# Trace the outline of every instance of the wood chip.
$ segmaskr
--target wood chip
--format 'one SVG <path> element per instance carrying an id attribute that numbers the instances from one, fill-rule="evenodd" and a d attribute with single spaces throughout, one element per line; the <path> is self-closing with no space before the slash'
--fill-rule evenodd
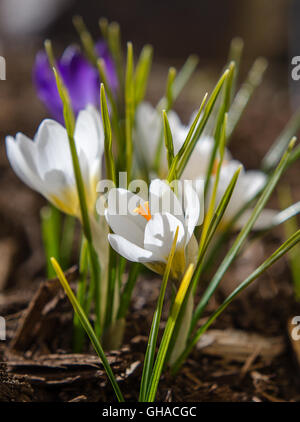
<path id="1" fill-rule="evenodd" d="M 53 300 L 61 291 L 61 287 L 58 279 L 56 278 L 43 282 L 29 304 L 21 319 L 15 336 L 11 343 L 10 348 L 16 351 L 26 351 L 38 336 L 40 330 L 42 332 L 42 324 L 47 316 L 47 305 L 51 304 L 50 309 L 53 309 Z M 65 274 L 69 283 L 78 277 L 78 271 L 77 267 L 71 267 Z"/>
<path id="2" fill-rule="evenodd" d="M 214 356 L 219 356 L 231 360 L 244 362 L 259 349 L 258 355 L 265 361 L 271 361 L 277 356 L 283 353 L 285 349 L 285 345 L 283 337 L 280 336 L 267 338 L 256 333 L 250 333 L 240 330 L 235 330 L 229 329 L 227 330 L 210 330 L 202 336 L 202 340 L 197 345 L 197 349 L 202 351 L 202 353 Z"/>
<path id="3" fill-rule="evenodd" d="M 10 274 L 13 262 L 14 257 L 17 250 L 17 246 L 15 240 L 12 238 L 4 238 L 0 240 L 0 258 L 1 256 L 0 265 L 0 292 L 4 290 L 7 286 L 8 279 Z"/>

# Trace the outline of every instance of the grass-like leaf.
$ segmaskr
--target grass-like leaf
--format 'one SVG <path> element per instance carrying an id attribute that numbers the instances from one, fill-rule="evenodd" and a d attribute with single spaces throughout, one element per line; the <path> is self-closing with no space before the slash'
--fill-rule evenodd
<path id="1" fill-rule="evenodd" d="M 174 150 L 173 139 L 168 119 L 167 114 L 165 110 L 163 110 L 164 135 L 165 143 L 165 144 L 167 152 L 167 158 L 169 169 L 174 159 Z"/>
<path id="2" fill-rule="evenodd" d="M 297 245 L 294 249 L 289 252 L 288 257 L 292 276 L 294 287 L 294 292 L 296 300 L 300 302 L 300 259 L 299 261 L 300 253 L 300 245 Z M 298 230 L 298 224 L 296 218 L 289 218 L 284 221 L 284 229 L 287 239 L 294 233 Z M 279 200 L 281 207 L 285 207 L 289 205 L 292 201 L 290 189 L 288 186 L 284 186 L 279 192 Z M 300 208 L 300 201 L 298 204 L 298 208 Z M 294 210 L 296 204 L 292 205 Z M 285 212 L 286 210 L 282 211 Z"/>
<path id="3" fill-rule="evenodd" d="M 91 263 L 93 281 L 95 288 L 96 324 L 95 325 L 97 333 L 100 337 L 101 331 L 100 294 L 99 288 L 100 278 L 100 266 L 96 252 L 93 246 L 91 226 L 90 223 L 86 199 L 86 195 L 78 156 L 75 144 L 74 136 L 75 120 L 67 90 L 62 81 L 56 69 L 53 68 L 58 90 L 63 104 L 63 112 L 69 143 L 72 161 L 76 184 L 80 208 L 82 225 L 84 234 L 88 242 L 88 246 Z"/>
<path id="4" fill-rule="evenodd" d="M 291 118 L 281 133 L 275 141 L 265 156 L 262 162 L 262 167 L 264 171 L 268 172 L 272 170 L 278 163 L 289 142 L 290 138 L 295 134 L 296 134 L 300 127 L 300 110 L 298 110 Z"/>
<path id="5" fill-rule="evenodd" d="M 235 66 L 234 62 L 230 62 L 228 70 L 228 75 L 225 82 L 223 90 L 223 98 L 221 102 L 217 116 L 216 126 L 214 132 L 214 145 L 211 153 L 208 167 L 205 180 L 204 194 L 206 198 L 209 185 L 216 158 L 217 153 L 221 136 L 222 127 L 224 120 L 224 115 L 228 112 L 231 102 L 232 87 L 235 70 Z M 226 135 L 225 138 L 226 141 Z"/>
<path id="6" fill-rule="evenodd" d="M 103 83 L 101 83 L 100 95 L 101 109 L 101 114 L 103 123 L 104 133 L 105 160 L 106 166 L 107 178 L 113 181 L 116 187 L 116 176 L 115 171 L 114 158 L 112 152 L 112 135 L 110 122 L 108 109 L 106 100 L 105 89 Z"/>
<path id="7" fill-rule="evenodd" d="M 177 164 L 176 173 L 180 178 L 190 157 L 193 151 L 195 146 L 201 135 L 212 112 L 215 104 L 223 85 L 228 77 L 229 72 L 228 68 L 223 74 L 216 85 L 210 97 L 207 102 L 206 106 L 204 109 L 202 117 L 200 119 L 199 123 L 192 136 L 190 142 L 184 146 L 184 150 L 179 151 L 181 157 Z"/>
<path id="8" fill-rule="evenodd" d="M 160 291 L 156 308 L 153 318 L 145 356 L 140 390 L 139 401 L 143 402 L 145 401 L 150 379 L 153 366 L 154 359 L 157 340 L 161 318 L 165 293 L 175 252 L 177 242 L 179 227 L 177 227 L 169 255 L 163 278 Z"/>
<path id="9" fill-rule="evenodd" d="M 229 140 L 231 136 L 247 106 L 255 91 L 257 87 L 261 84 L 263 76 L 267 68 L 267 61 L 263 58 L 258 58 L 254 63 L 249 72 L 245 82 L 242 85 L 235 97 L 229 112 L 228 128 L 227 133 L 227 137 Z"/>
<path id="10" fill-rule="evenodd" d="M 66 294 L 84 329 L 89 337 L 96 352 L 101 360 L 102 363 L 115 392 L 119 402 L 124 402 L 124 399 L 117 382 L 101 345 L 91 325 L 82 308 L 78 302 L 68 283 L 64 274 L 57 261 L 53 257 L 51 260 L 53 267 L 62 286 Z"/>
<path id="11" fill-rule="evenodd" d="M 139 263 L 133 263 L 131 266 L 130 272 L 129 273 L 128 278 L 120 296 L 120 304 L 118 312 L 117 319 L 120 319 L 125 318 L 127 312 L 129 308 L 131 298 L 134 287 L 141 269 L 141 264 Z"/>
<path id="12" fill-rule="evenodd" d="M 199 319 L 208 302 L 218 286 L 225 273 L 237 255 L 245 241 L 254 224 L 270 197 L 278 181 L 286 168 L 287 169 L 289 157 L 296 140 L 294 137 L 291 141 L 289 146 L 276 169 L 266 185 L 251 215 L 249 219 L 237 237 L 234 243 L 226 255 L 203 295 L 196 309 L 197 316 Z"/>
<path id="13" fill-rule="evenodd" d="M 134 84 L 134 73 L 133 52 L 133 48 L 130 42 L 127 45 L 127 59 L 126 70 L 125 93 L 125 122 L 126 144 L 126 167 L 128 182 L 130 182 L 132 165 L 133 145 L 132 136 L 132 132 L 134 120 L 135 101 Z"/>
<path id="14" fill-rule="evenodd" d="M 73 17 L 73 23 L 78 33 L 85 52 L 87 57 L 94 66 L 96 66 L 97 62 L 97 56 L 95 50 L 94 42 L 92 37 L 85 24 L 82 17 L 78 15 Z"/>
<path id="15" fill-rule="evenodd" d="M 235 297 L 247 287 L 255 280 L 265 271 L 300 241 L 300 230 L 295 233 L 275 251 L 272 255 L 249 276 L 231 293 L 223 303 L 209 318 L 203 326 L 198 329 L 192 340 L 189 344 L 187 348 L 174 365 L 172 369 L 173 375 L 177 372 L 200 338 L 202 334 L 206 331 L 215 320 L 227 307 L 234 299 Z"/>
<path id="16" fill-rule="evenodd" d="M 136 106 L 143 100 L 146 92 L 147 84 L 149 75 L 151 68 L 153 53 L 153 48 L 150 44 L 143 47 L 140 56 L 136 66 L 135 75 L 135 102 Z"/>
<path id="17" fill-rule="evenodd" d="M 61 218 L 61 213 L 52 205 L 47 205 L 41 209 L 40 213 L 41 221 L 42 236 L 45 253 L 47 268 L 47 275 L 49 279 L 55 276 L 53 268 L 51 264 L 50 259 L 53 255 L 56 259 L 60 259 L 60 240 Z"/>
<path id="18" fill-rule="evenodd" d="M 175 101 L 189 80 L 196 68 L 198 64 L 199 60 L 198 56 L 194 55 L 190 55 L 178 73 L 175 79 L 173 87 L 173 97 L 174 101 Z"/>
<path id="19" fill-rule="evenodd" d="M 179 288 L 170 312 L 170 315 L 167 322 L 158 352 L 152 373 L 150 381 L 149 387 L 145 401 L 150 402 L 154 402 L 156 394 L 158 385 L 163 367 L 168 348 L 176 322 L 178 316 L 186 294 L 188 290 L 193 273 L 194 269 L 194 265 L 190 264 L 184 276 Z"/>

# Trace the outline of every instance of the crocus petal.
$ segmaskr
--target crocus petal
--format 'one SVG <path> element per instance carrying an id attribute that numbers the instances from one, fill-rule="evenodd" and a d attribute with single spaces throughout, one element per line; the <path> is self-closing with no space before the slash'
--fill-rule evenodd
<path id="1" fill-rule="evenodd" d="M 45 179 L 43 185 L 43 190 L 42 194 L 59 209 L 64 212 L 71 215 L 79 215 L 79 207 L 77 191 L 73 178 L 68 177 L 68 175 L 62 171 L 54 169 L 49 171 L 45 174 Z"/>
<path id="2" fill-rule="evenodd" d="M 70 177 L 73 177 L 73 169 L 67 133 L 65 128 L 62 125 L 55 121 L 50 119 L 45 119 L 40 125 L 34 139 L 33 144 L 36 148 L 37 162 L 38 170 L 42 177 L 48 171 L 54 169 L 58 169 L 68 173 Z"/>
<path id="3" fill-rule="evenodd" d="M 187 230 L 186 244 L 188 243 L 193 233 L 196 226 L 202 224 L 203 220 L 204 212 L 204 204 L 200 204 L 199 192 L 198 195 L 189 181 L 185 181 L 184 186 L 184 197 L 185 219 L 185 223 Z M 200 193 L 201 199 L 204 197 Z M 204 184 L 201 183 L 203 188 Z"/>
<path id="4" fill-rule="evenodd" d="M 54 118 L 63 124 L 62 102 L 58 92 L 54 75 L 49 63 L 46 53 L 42 51 L 37 54 L 33 71 L 33 77 L 34 81 L 37 91 L 38 96 L 42 102 L 46 105 L 52 116 Z"/>
<path id="5" fill-rule="evenodd" d="M 267 180 L 267 175 L 260 171 L 251 170 L 246 172 L 245 173 L 241 179 L 241 183 L 239 185 L 239 190 L 243 192 L 244 192 L 244 197 L 246 201 L 246 202 L 252 199 L 265 185 Z"/>
<path id="6" fill-rule="evenodd" d="M 13 169 L 19 178 L 32 189 L 40 191 L 41 187 L 41 182 L 39 174 L 34 161 L 34 155 L 30 154 L 30 150 L 26 150 L 26 146 L 30 141 L 32 144 L 32 141 L 24 135 L 20 133 L 18 133 L 15 140 L 13 137 L 9 136 L 6 137 L 6 150 L 8 159 Z M 21 149 L 20 147 L 25 145 L 25 148 Z"/>
<path id="7" fill-rule="evenodd" d="M 134 134 L 134 138 L 135 146 L 137 150 L 149 167 L 153 166 L 159 139 L 162 127 L 162 120 L 158 114 L 156 109 L 152 107 L 150 103 L 142 102 L 138 107 L 136 111 L 136 129 Z M 165 163 L 165 166 L 167 166 L 166 154 L 165 153 L 161 164 Z"/>
<path id="8" fill-rule="evenodd" d="M 104 149 L 104 134 L 103 127 L 99 112 L 93 106 L 89 105 L 85 109 L 80 111 L 77 118 L 75 128 L 74 137 L 76 145 L 77 152 L 84 151 L 86 158 L 90 161 L 94 160 L 98 156 L 102 156 Z"/>
<path id="9" fill-rule="evenodd" d="M 98 73 L 94 67 L 87 60 L 76 46 L 69 46 L 64 52 L 58 63 L 58 67 L 63 80 L 69 92 L 73 109 L 76 114 L 83 109 L 89 104 L 99 105 L 99 85 Z"/>
<path id="10" fill-rule="evenodd" d="M 272 227 L 272 223 L 278 213 L 278 211 L 270 209 L 264 209 L 260 214 L 254 225 L 252 230 L 257 231 L 264 230 L 269 228 Z M 253 211 L 253 210 L 250 209 L 245 211 L 239 219 L 235 222 L 234 227 L 235 229 L 239 230 L 243 228 L 248 221 Z"/>
<path id="11" fill-rule="evenodd" d="M 177 250 L 184 248 L 185 242 L 185 236 L 186 236 L 184 227 L 181 221 L 177 218 L 171 214 L 167 213 L 165 214 L 157 214 L 153 215 L 151 219 L 147 224 L 145 230 L 144 245 L 145 249 L 150 250 L 153 254 L 158 259 L 163 262 L 168 258 L 172 245 L 177 228 L 178 226 L 179 228 L 177 243 Z"/>
<path id="12" fill-rule="evenodd" d="M 70 46 L 65 51 L 62 56 L 57 62 L 57 67 L 70 96 L 72 107 L 76 115 L 89 104 L 99 106 L 100 99 L 99 93 L 100 83 L 97 70 L 92 66 L 76 46 Z M 61 100 L 58 92 L 54 75 L 45 52 L 40 52 L 36 57 L 35 65 L 33 71 L 33 77 L 37 90 L 38 95 L 56 120 L 63 123 L 63 109 Z M 117 79 L 113 61 L 109 54 L 107 46 L 105 50 L 105 43 L 101 43 L 96 45 L 96 50 L 103 59 L 106 66 L 108 79 L 113 89 L 117 88 Z"/>
<path id="13" fill-rule="evenodd" d="M 167 212 L 172 214 L 176 216 L 184 224 L 184 217 L 182 207 L 180 202 L 170 187 L 167 183 L 159 179 L 156 179 L 151 182 L 149 190 L 149 194 L 151 214 L 159 213 L 163 214 Z"/>
<path id="14" fill-rule="evenodd" d="M 145 218 L 138 214 L 133 212 L 134 209 L 138 207 L 140 203 L 143 203 L 142 198 L 124 189 L 119 188 L 117 189 L 110 189 L 107 202 L 108 206 L 105 212 L 105 216 L 108 223 L 112 230 L 117 234 L 142 247 L 144 240 L 144 232 L 147 222 Z"/>
<path id="15" fill-rule="evenodd" d="M 150 262 L 155 261 L 152 252 L 146 250 L 138 246 L 126 239 L 119 235 L 113 234 L 109 234 L 108 239 L 111 246 L 115 251 L 125 258 L 130 261 L 143 263 L 146 262 Z"/>

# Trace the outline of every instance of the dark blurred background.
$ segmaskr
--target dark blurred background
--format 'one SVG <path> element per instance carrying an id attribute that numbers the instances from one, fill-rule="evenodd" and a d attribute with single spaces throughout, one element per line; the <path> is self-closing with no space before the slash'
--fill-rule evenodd
<path id="1" fill-rule="evenodd" d="M 224 59 L 230 40 L 237 35 L 241 36 L 245 41 L 247 47 L 246 51 L 249 58 L 261 55 L 277 60 L 282 60 L 287 57 L 288 45 L 287 29 L 289 25 L 289 10 L 293 1 L 285 0 L 228 0 L 224 1 L 216 0 L 166 0 L 162 1 L 152 0 L 100 0 L 1 0 L 1 27 L 2 37 L 10 38 L 15 43 L 23 43 L 31 36 L 49 36 L 54 40 L 58 40 L 66 43 L 75 40 L 76 36 L 71 19 L 74 14 L 82 15 L 95 36 L 98 36 L 98 17 L 104 16 L 111 20 L 117 20 L 121 25 L 124 39 L 133 41 L 138 48 L 146 43 L 152 43 L 155 48 L 156 56 L 160 58 L 176 59 L 181 58 L 192 52 L 199 54 L 203 60 L 209 60 Z"/>

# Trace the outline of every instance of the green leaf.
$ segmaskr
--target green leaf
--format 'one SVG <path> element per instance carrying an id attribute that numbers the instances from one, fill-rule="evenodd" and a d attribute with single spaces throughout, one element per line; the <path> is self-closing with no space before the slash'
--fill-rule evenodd
<path id="1" fill-rule="evenodd" d="M 114 158 L 112 152 L 112 135 L 110 122 L 108 109 L 106 100 L 105 89 L 103 83 L 101 83 L 100 94 L 101 110 L 101 114 L 103 123 L 104 133 L 104 142 L 105 158 L 107 177 L 112 180 L 116 187 L 116 178 L 114 162 Z"/>
<path id="2" fill-rule="evenodd" d="M 56 62 L 51 41 L 48 38 L 44 43 L 45 50 L 47 55 L 50 66 L 52 68 L 56 66 Z"/>
<path id="3" fill-rule="evenodd" d="M 153 317 L 150 334 L 148 340 L 143 369 L 140 391 L 139 401 L 143 402 L 145 401 L 150 379 L 153 366 L 159 328 L 159 324 L 160 324 L 163 306 L 166 288 L 168 282 L 172 264 L 176 248 L 178 235 L 179 227 L 177 227 L 169 255 L 164 274 L 159 295 L 155 312 Z"/>
<path id="4" fill-rule="evenodd" d="M 167 158 L 169 169 L 171 165 L 174 158 L 174 150 L 173 139 L 170 127 L 168 120 L 167 114 L 165 110 L 163 110 L 163 116 L 164 130 L 164 134 L 165 144 L 167 152 Z"/>
<path id="5" fill-rule="evenodd" d="M 186 138 L 182 146 L 174 158 L 170 168 L 167 180 L 170 184 L 176 177 L 176 169 L 179 161 L 184 153 L 190 142 L 194 133 L 199 120 L 206 101 L 208 94 L 205 94 L 200 107 L 189 130 Z"/>
<path id="6" fill-rule="evenodd" d="M 113 128 L 117 138 L 119 150 L 122 151 L 124 148 L 123 135 L 120 129 L 119 114 L 117 104 L 112 91 L 108 82 L 106 71 L 105 63 L 103 59 L 97 59 L 97 68 L 99 73 L 100 79 L 104 86 L 106 94 L 108 98 L 112 113 L 111 114 Z"/>
<path id="7" fill-rule="evenodd" d="M 126 166 L 128 182 L 129 183 L 131 178 L 132 162 L 133 150 L 132 131 L 134 122 L 135 104 L 134 81 L 134 73 L 133 52 L 133 48 L 130 42 L 127 45 L 127 58 L 126 71 L 125 94 L 125 121 L 126 143 Z"/>
<path id="8" fill-rule="evenodd" d="M 225 273 L 237 255 L 245 241 L 254 224 L 270 197 L 278 181 L 288 165 L 288 160 L 296 140 L 294 137 L 291 141 L 289 146 L 276 169 L 266 185 L 250 217 L 248 221 L 240 232 L 218 269 L 211 281 L 208 287 L 204 293 L 196 309 L 196 310 L 199 319 L 208 302 L 211 297 L 218 286 Z"/>
<path id="9" fill-rule="evenodd" d="M 142 50 L 138 62 L 136 66 L 135 75 L 135 105 L 137 106 L 144 98 L 147 86 L 148 79 L 151 67 L 153 54 L 153 47 L 150 45 L 145 45 Z"/>
<path id="10" fill-rule="evenodd" d="M 87 287 L 88 265 L 88 244 L 85 238 L 83 238 L 81 246 L 80 256 L 79 271 L 79 279 L 77 289 L 77 300 L 80 305 L 83 309 L 86 314 L 89 314 L 89 309 L 86 309 L 86 291 Z M 79 318 L 75 311 L 73 321 L 73 353 L 81 353 L 83 348 L 84 342 L 84 331 Z"/>
<path id="11" fill-rule="evenodd" d="M 109 26 L 107 18 L 103 17 L 101 17 L 98 22 L 101 33 L 103 38 L 107 41 L 108 39 L 108 26 Z"/>
<path id="12" fill-rule="evenodd" d="M 260 85 L 262 81 L 263 76 L 267 68 L 267 61 L 263 58 L 259 58 L 255 60 L 255 61 L 249 72 L 245 82 L 243 84 L 237 93 L 235 97 L 229 112 L 228 128 L 227 133 L 227 137 L 229 140 L 238 123 L 244 111 L 256 89 Z"/>
<path id="13" fill-rule="evenodd" d="M 194 268 L 193 264 L 190 264 L 184 276 L 179 288 L 173 304 L 171 310 L 169 318 L 168 318 L 164 332 L 155 362 L 151 377 L 148 392 L 145 401 L 150 402 L 154 402 L 156 394 L 158 385 L 163 367 L 169 344 L 172 337 L 173 330 L 182 305 L 190 283 L 193 274 Z"/>
<path id="14" fill-rule="evenodd" d="M 187 348 L 174 365 L 172 369 L 172 373 L 175 374 L 179 369 L 184 361 L 190 353 L 199 340 L 201 336 L 210 326 L 215 320 L 227 307 L 234 299 L 241 292 L 247 287 L 272 265 L 300 241 L 300 230 L 299 230 L 294 234 L 283 244 L 261 265 L 249 276 L 231 293 L 223 303 L 209 318 L 197 331 Z"/>
<path id="15" fill-rule="evenodd" d="M 63 112 L 69 143 L 75 178 L 81 215 L 81 220 L 84 234 L 88 242 L 88 246 L 91 263 L 93 281 L 95 288 L 96 325 L 97 334 L 100 335 L 101 331 L 100 295 L 100 267 L 97 255 L 93 246 L 92 235 L 86 199 L 86 194 L 81 171 L 74 138 L 75 118 L 72 110 L 68 93 L 56 69 L 53 68 L 59 94 L 63 103 Z"/>
<path id="16" fill-rule="evenodd" d="M 181 157 L 177 165 L 176 171 L 179 179 L 180 178 L 191 155 L 197 142 L 199 139 L 204 129 L 213 109 L 220 92 L 223 85 L 227 79 L 229 72 L 228 68 L 223 74 L 216 85 L 208 101 L 204 110 L 201 118 L 197 127 L 194 132 L 192 137 L 189 143 L 185 145 L 183 151 L 179 151 Z M 172 169 L 168 172 L 170 173 Z"/>
<path id="17" fill-rule="evenodd" d="M 236 38 L 233 38 L 230 45 L 229 58 L 228 63 L 233 62 L 235 63 L 235 71 L 233 79 L 231 95 L 232 97 L 235 95 L 236 87 L 238 79 L 240 67 L 240 64 L 242 56 L 244 45 L 244 44 L 243 40 L 239 37 L 234 37 Z"/>
<path id="18" fill-rule="evenodd" d="M 206 252 L 215 233 L 221 221 L 229 203 L 242 167 L 241 165 L 236 171 L 233 176 L 225 192 L 220 201 L 215 212 L 208 231 L 204 245 L 198 255 L 196 267 L 193 277 L 193 281 L 194 291 L 195 292 L 200 279 L 201 274 L 203 270 L 203 260 L 206 255 Z M 190 332 L 192 332 L 196 325 L 199 318 L 199 316 L 202 311 L 201 307 L 198 305 L 194 313 L 191 324 Z"/>
<path id="19" fill-rule="evenodd" d="M 42 208 L 40 212 L 42 235 L 43 242 L 47 266 L 47 277 L 51 278 L 55 276 L 55 273 L 51 264 L 50 259 L 53 256 L 59 259 L 60 255 L 60 238 L 61 218 L 61 214 L 53 205 L 49 205 Z"/>
<path id="20" fill-rule="evenodd" d="M 222 127 L 224 119 L 224 115 L 228 112 L 230 106 L 233 80 L 235 72 L 235 63 L 231 62 L 228 69 L 229 71 L 224 85 L 223 98 L 219 107 L 219 111 L 217 117 L 216 127 L 214 133 L 214 146 L 212 150 L 208 167 L 206 175 L 204 191 L 204 196 L 206 200 L 208 187 L 210 182 L 213 169 L 215 162 L 220 140 Z M 225 138 L 226 141 L 226 135 Z"/>
<path id="21" fill-rule="evenodd" d="M 176 76 L 173 86 L 173 100 L 175 101 L 189 80 L 196 68 L 198 64 L 199 60 L 198 56 L 194 55 L 190 55 L 183 66 Z"/>
<path id="22" fill-rule="evenodd" d="M 297 245 L 294 249 L 289 252 L 288 256 L 294 287 L 294 291 L 296 300 L 300 302 L 300 262 L 299 258 L 300 256 L 300 245 Z M 282 208 L 288 206 L 292 201 L 291 193 L 290 189 L 286 184 L 279 192 L 279 202 Z M 289 218 L 284 221 L 284 229 L 287 239 L 294 234 L 298 229 L 298 224 L 296 218 Z M 300 208 L 300 202 L 296 203 L 283 211 L 281 212 L 286 213 L 286 211 L 292 207 L 292 211 L 298 206 L 298 213 Z"/>
<path id="23" fill-rule="evenodd" d="M 138 276 L 141 270 L 141 264 L 137 263 L 133 263 L 130 270 L 127 281 L 124 287 L 120 296 L 120 304 L 118 312 L 118 317 L 116 318 L 120 319 L 125 318 L 129 308 L 133 290 L 135 286 L 137 279 Z"/>
<path id="24" fill-rule="evenodd" d="M 262 167 L 264 171 L 269 172 L 277 165 L 291 138 L 293 136 L 296 134 L 300 127 L 300 108 L 291 118 L 279 136 L 275 141 L 265 156 L 262 162 Z"/>
<path id="25" fill-rule="evenodd" d="M 117 398 L 119 402 L 124 402 L 124 399 L 117 382 L 101 345 L 82 308 L 78 302 L 67 281 L 63 272 L 55 258 L 52 258 L 51 260 L 53 267 L 62 286 L 67 296 L 83 327 L 90 339 L 94 348 L 100 359 L 116 394 Z"/>
<path id="26" fill-rule="evenodd" d="M 198 256 L 199 257 L 206 242 L 207 237 L 214 212 L 218 186 L 219 184 L 220 174 L 224 156 L 225 148 L 226 137 L 227 117 L 225 113 L 223 123 L 220 134 L 220 141 L 216 142 L 219 146 L 219 150 L 220 158 L 217 167 L 216 175 L 210 200 L 207 212 L 204 221 L 200 241 Z"/>
<path id="27" fill-rule="evenodd" d="M 62 228 L 62 232 L 60 248 L 60 259 L 63 269 L 66 269 L 70 267 L 74 242 L 76 220 L 73 216 L 69 215 L 65 215 Z"/>
<path id="28" fill-rule="evenodd" d="M 97 64 L 97 56 L 95 50 L 94 42 L 92 37 L 85 24 L 82 17 L 77 15 L 73 17 L 73 23 L 79 35 L 84 49 L 87 57 L 94 66 L 98 65 Z"/>
<path id="29" fill-rule="evenodd" d="M 124 73 L 123 58 L 121 42 L 121 36 L 120 27 L 117 22 L 113 22 L 108 25 L 107 32 L 107 40 L 109 48 L 115 63 L 118 77 L 119 86 L 119 90 L 122 96 L 124 89 Z"/>

